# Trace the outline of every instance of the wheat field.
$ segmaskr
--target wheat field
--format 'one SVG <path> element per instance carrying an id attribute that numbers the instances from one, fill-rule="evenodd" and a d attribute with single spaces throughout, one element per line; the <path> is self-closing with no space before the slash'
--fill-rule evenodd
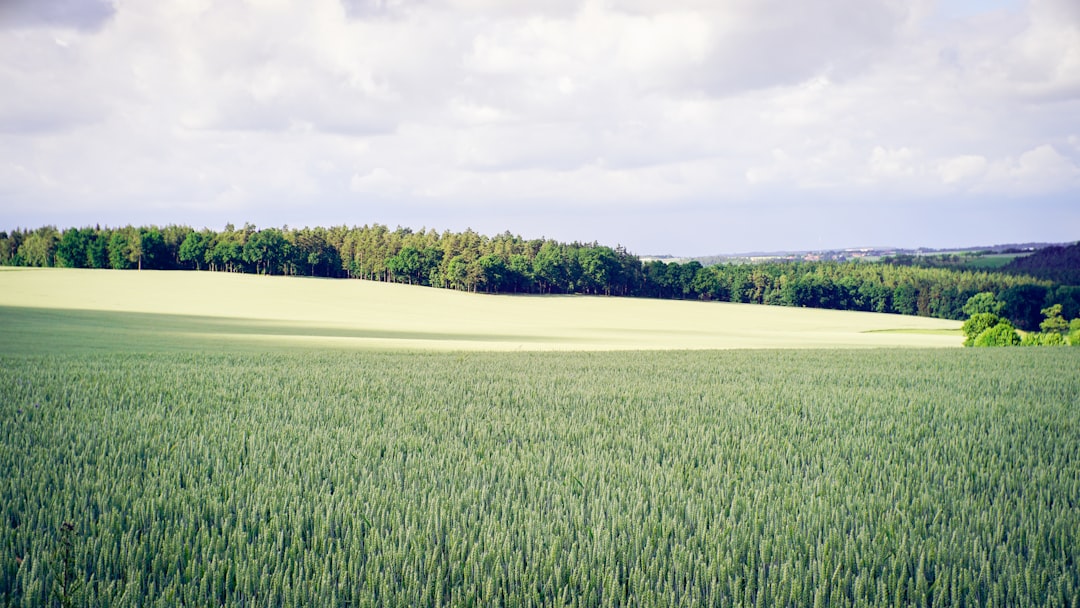
<path id="1" fill-rule="evenodd" d="M 0 321 L 5 351 L 85 350 L 102 347 L 143 350 L 211 350 L 221 348 L 398 348 L 436 350 L 635 350 L 779 348 L 958 347 L 962 341 L 957 321 L 883 314 L 723 303 L 580 296 L 523 296 L 478 294 L 368 281 L 192 272 L 49 269 L 8 269 L 0 272 Z"/>

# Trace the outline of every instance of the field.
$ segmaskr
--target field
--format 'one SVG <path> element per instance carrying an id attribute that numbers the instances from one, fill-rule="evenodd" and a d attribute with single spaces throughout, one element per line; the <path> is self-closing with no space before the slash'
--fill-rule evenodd
<path id="1" fill-rule="evenodd" d="M 37 269 L 33 270 L 0 270 L 0 330 L 6 338 L 0 352 L 91 352 L 106 349 L 128 351 L 222 351 L 282 348 L 493 350 L 646 350 L 669 349 L 871 347 L 957 347 L 961 345 L 960 322 L 894 315 L 734 304 L 568 296 L 550 297 L 487 295 L 354 280 L 334 280 L 191 272 Z"/>
<path id="2" fill-rule="evenodd" d="M 438 307 L 467 321 L 452 339 L 445 325 L 406 324 L 410 290 L 381 295 L 354 281 L 367 311 L 384 310 L 383 326 L 352 320 L 322 298 L 320 280 L 291 297 L 311 299 L 307 309 L 220 290 L 208 294 L 127 292 L 124 302 L 70 280 L 1 291 L 4 345 L 0 357 L 0 605 L 203 606 L 503 605 L 508 606 L 1080 606 L 1080 349 L 840 348 L 689 350 L 619 350 L 642 339 L 615 305 L 602 315 L 605 298 L 509 298 L 514 306 L 597 306 L 587 321 L 559 317 L 567 308 L 516 332 L 484 295 L 441 300 Z M 837 341 L 954 338 L 901 332 L 905 319 L 852 322 Z M 608 347 L 588 352 L 562 334 L 585 321 L 621 328 L 617 339 L 597 331 L 584 341 Z M 677 327 L 700 310 L 729 311 L 715 304 L 677 303 L 676 311 L 645 326 Z M 812 318 L 797 336 L 820 336 L 818 311 L 778 310 Z M 43 307 L 44 296 L 60 290 L 80 306 Z M 409 332 L 408 336 L 340 336 L 343 330 Z M 506 337 L 522 353 L 479 350 Z M 727 319 L 706 329 L 719 342 L 733 329 Z M 482 328 L 475 306 L 491 316 L 497 331 Z"/>
<path id="3" fill-rule="evenodd" d="M 999 270 L 1018 257 L 1023 257 L 1030 254 L 982 254 L 984 255 L 974 256 L 969 259 L 965 259 L 965 267 L 972 269 L 990 271 Z"/>

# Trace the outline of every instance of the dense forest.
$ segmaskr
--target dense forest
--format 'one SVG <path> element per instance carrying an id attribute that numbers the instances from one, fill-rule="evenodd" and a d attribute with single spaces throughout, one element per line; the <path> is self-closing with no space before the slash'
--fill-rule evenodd
<path id="1" fill-rule="evenodd" d="M 196 230 L 186 226 L 58 229 L 51 227 L 0 233 L 0 265 L 84 268 L 198 270 L 368 279 L 491 293 L 573 293 L 722 301 L 879 312 L 962 319 L 964 303 L 976 293 L 991 292 L 1005 304 L 1004 315 L 1022 329 L 1037 329 L 1043 307 L 1061 303 L 1066 318 L 1080 317 L 1080 287 L 1021 274 L 957 270 L 886 263 L 850 262 L 778 262 L 703 266 L 700 262 L 643 261 L 623 248 L 589 243 L 563 243 L 549 239 L 527 240 L 508 232 L 491 237 L 468 230 L 459 233 L 376 226 L 350 227 L 258 228 L 248 223 L 241 228 L 228 224 L 222 231 Z"/>
<path id="2" fill-rule="evenodd" d="M 1016 258 L 1000 270 L 1006 272 L 1024 274 L 1053 281 L 1061 284 L 1074 285 L 1080 285 L 1080 241 L 1071 245 L 1047 247 L 1027 256 Z"/>

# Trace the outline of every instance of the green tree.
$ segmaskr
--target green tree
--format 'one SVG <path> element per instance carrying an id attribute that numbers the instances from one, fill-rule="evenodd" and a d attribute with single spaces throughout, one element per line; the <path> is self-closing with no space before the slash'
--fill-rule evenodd
<path id="1" fill-rule="evenodd" d="M 1019 328 L 1026 330 L 1033 330 L 1038 327 L 1040 320 L 1040 312 L 1046 299 L 1047 291 L 1046 286 L 1035 284 L 1021 284 L 1007 289 L 1002 293 L 1001 298 L 1005 303 L 1004 315 Z"/>
<path id="2" fill-rule="evenodd" d="M 92 234 L 87 244 L 87 266 L 90 268 L 102 269 L 111 267 L 108 255 L 108 244 L 111 233 L 108 229 L 104 229 L 96 228 Z"/>
<path id="3" fill-rule="evenodd" d="M 582 273 L 583 286 L 586 293 L 598 293 L 602 292 L 607 295 L 611 294 L 612 287 L 618 282 L 618 275 L 621 268 L 615 251 L 608 247 L 596 246 L 592 246 L 581 249 L 579 257 Z"/>
<path id="4" fill-rule="evenodd" d="M 111 269 L 128 269 L 132 267 L 132 263 L 131 254 L 132 250 L 127 230 L 114 230 L 109 238 L 108 247 L 108 258 Z"/>
<path id="5" fill-rule="evenodd" d="M 1021 338 L 1009 321 L 1002 320 L 992 327 L 985 330 L 976 337 L 972 346 L 979 347 L 1008 346 L 1021 345 Z"/>
<path id="6" fill-rule="evenodd" d="M 505 282 L 507 278 L 507 269 L 505 263 L 501 257 L 495 254 L 488 254 L 481 257 L 477 260 L 477 264 L 480 270 L 480 284 L 483 285 L 485 290 L 498 292 L 503 290 Z"/>
<path id="7" fill-rule="evenodd" d="M 420 283 L 422 266 L 421 261 L 421 252 L 415 248 L 410 246 L 405 246 L 398 253 L 390 258 L 386 262 L 386 268 L 394 280 L 400 282 L 406 282 L 410 284 Z"/>
<path id="8" fill-rule="evenodd" d="M 19 244 L 17 239 L 21 233 L 19 231 L 15 231 L 10 234 L 0 230 L 0 265 L 14 265 L 14 261 Z"/>
<path id="9" fill-rule="evenodd" d="M 963 313 L 969 317 L 981 313 L 988 313 L 1000 316 L 1003 312 L 1005 307 L 1005 303 L 998 300 L 993 292 L 980 292 L 969 298 L 962 308 Z"/>
<path id="10" fill-rule="evenodd" d="M 18 249 L 18 254 L 24 264 L 29 266 L 44 267 L 52 267 L 55 263 L 55 257 L 59 236 L 54 226 L 47 226 L 36 230 L 25 237 Z"/>
<path id="11" fill-rule="evenodd" d="M 141 231 L 130 226 L 124 229 L 128 233 L 127 240 L 128 247 L 127 252 L 128 261 L 132 264 L 136 265 L 137 269 L 142 270 L 143 252 L 143 245 L 141 237 Z"/>
<path id="12" fill-rule="evenodd" d="M 170 263 L 168 252 L 163 233 L 156 227 L 138 229 L 138 241 L 139 246 L 137 262 L 139 269 L 163 269 L 168 267 Z"/>
<path id="13" fill-rule="evenodd" d="M 515 292 L 533 291 L 533 287 L 532 266 L 527 256 L 521 253 L 515 253 L 510 255 L 506 267 L 507 277 L 506 284 L 508 289 Z"/>
<path id="14" fill-rule="evenodd" d="M 723 300 L 727 298 L 727 294 L 724 286 L 718 274 L 711 268 L 701 268 L 695 274 L 692 285 L 692 289 L 704 300 Z"/>
<path id="15" fill-rule="evenodd" d="M 186 236 L 179 249 L 179 258 L 181 262 L 193 264 L 196 270 L 201 270 L 201 266 L 206 256 L 207 247 L 210 240 L 209 235 L 197 232 L 191 232 Z"/>
<path id="16" fill-rule="evenodd" d="M 999 324 L 1002 320 L 997 315 L 990 313 L 976 313 L 966 320 L 962 326 L 962 331 L 965 337 L 964 346 L 973 346 L 977 337 L 987 330 Z"/>
<path id="17" fill-rule="evenodd" d="M 565 291 L 569 288 L 567 261 L 564 253 L 554 241 L 546 241 L 533 259 L 533 275 L 540 284 L 541 292 L 556 291 Z"/>
<path id="18" fill-rule="evenodd" d="M 161 269 L 180 269 L 182 266 L 179 256 L 179 250 L 182 244 L 188 235 L 195 231 L 187 226 L 169 225 L 159 230 L 163 238 L 164 246 L 156 266 Z"/>
<path id="19" fill-rule="evenodd" d="M 906 282 L 898 285 L 894 291 L 892 300 L 896 312 L 907 315 L 915 315 L 917 312 L 917 303 L 919 295 L 919 290 L 913 283 Z"/>
<path id="20" fill-rule="evenodd" d="M 445 278 L 450 288 L 460 290 L 467 288 L 467 280 L 468 264 L 462 256 L 456 256 L 449 260 L 445 273 Z"/>
<path id="21" fill-rule="evenodd" d="M 352 259 L 352 251 L 345 252 L 346 246 L 344 242 L 337 248 L 331 242 L 331 234 L 323 227 L 305 228 L 286 235 L 288 239 L 291 235 L 290 257 L 296 265 L 306 267 L 307 273 L 311 276 L 327 276 L 336 275 L 342 267 L 343 258 Z M 351 240 L 347 249 L 351 249 Z M 294 268 L 293 273 L 299 273 Z"/>
<path id="22" fill-rule="evenodd" d="M 237 270 L 237 263 L 242 261 L 243 253 L 243 248 L 238 241 L 230 240 L 220 240 L 215 244 L 213 248 L 207 251 L 207 255 L 208 261 L 216 268 L 224 269 L 225 271 L 232 272 Z"/>
<path id="23" fill-rule="evenodd" d="M 1062 316 L 1062 304 L 1055 304 L 1041 310 L 1045 318 L 1040 324 L 1040 329 L 1045 333 L 1052 333 L 1063 334 L 1067 332 L 1069 327 L 1066 321 Z"/>
<path id="24" fill-rule="evenodd" d="M 288 243 L 280 230 L 275 228 L 270 228 L 251 233 L 242 247 L 242 260 L 255 266 L 256 273 L 276 274 L 288 256 L 287 251 Z"/>
<path id="25" fill-rule="evenodd" d="M 88 260 L 87 252 L 89 241 L 92 237 L 93 232 L 91 228 L 85 231 L 75 228 L 64 231 L 56 247 L 56 264 L 61 267 L 72 268 L 83 268 L 87 266 Z"/>

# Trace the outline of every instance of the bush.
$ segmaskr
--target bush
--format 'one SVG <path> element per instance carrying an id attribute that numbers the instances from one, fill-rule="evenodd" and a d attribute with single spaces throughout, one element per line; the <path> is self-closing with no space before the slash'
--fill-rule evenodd
<path id="1" fill-rule="evenodd" d="M 1025 335 L 1021 342 L 1021 346 L 1060 346 L 1069 345 L 1072 338 L 1068 338 L 1063 334 L 1055 332 L 1032 332 Z"/>
<path id="2" fill-rule="evenodd" d="M 977 347 L 1008 346 L 1021 345 L 1021 339 L 1012 324 L 1004 320 L 993 326 L 983 331 L 975 339 L 973 345 Z"/>
<path id="3" fill-rule="evenodd" d="M 1041 345 L 1046 346 L 1056 346 L 1067 345 L 1067 342 L 1063 334 L 1056 332 L 1048 332 L 1041 335 Z"/>
<path id="4" fill-rule="evenodd" d="M 999 317 L 992 313 L 976 313 L 963 323 L 962 330 L 965 336 L 964 346 L 973 346 L 975 341 L 978 336 L 987 330 L 994 327 L 1004 321 Z"/>

